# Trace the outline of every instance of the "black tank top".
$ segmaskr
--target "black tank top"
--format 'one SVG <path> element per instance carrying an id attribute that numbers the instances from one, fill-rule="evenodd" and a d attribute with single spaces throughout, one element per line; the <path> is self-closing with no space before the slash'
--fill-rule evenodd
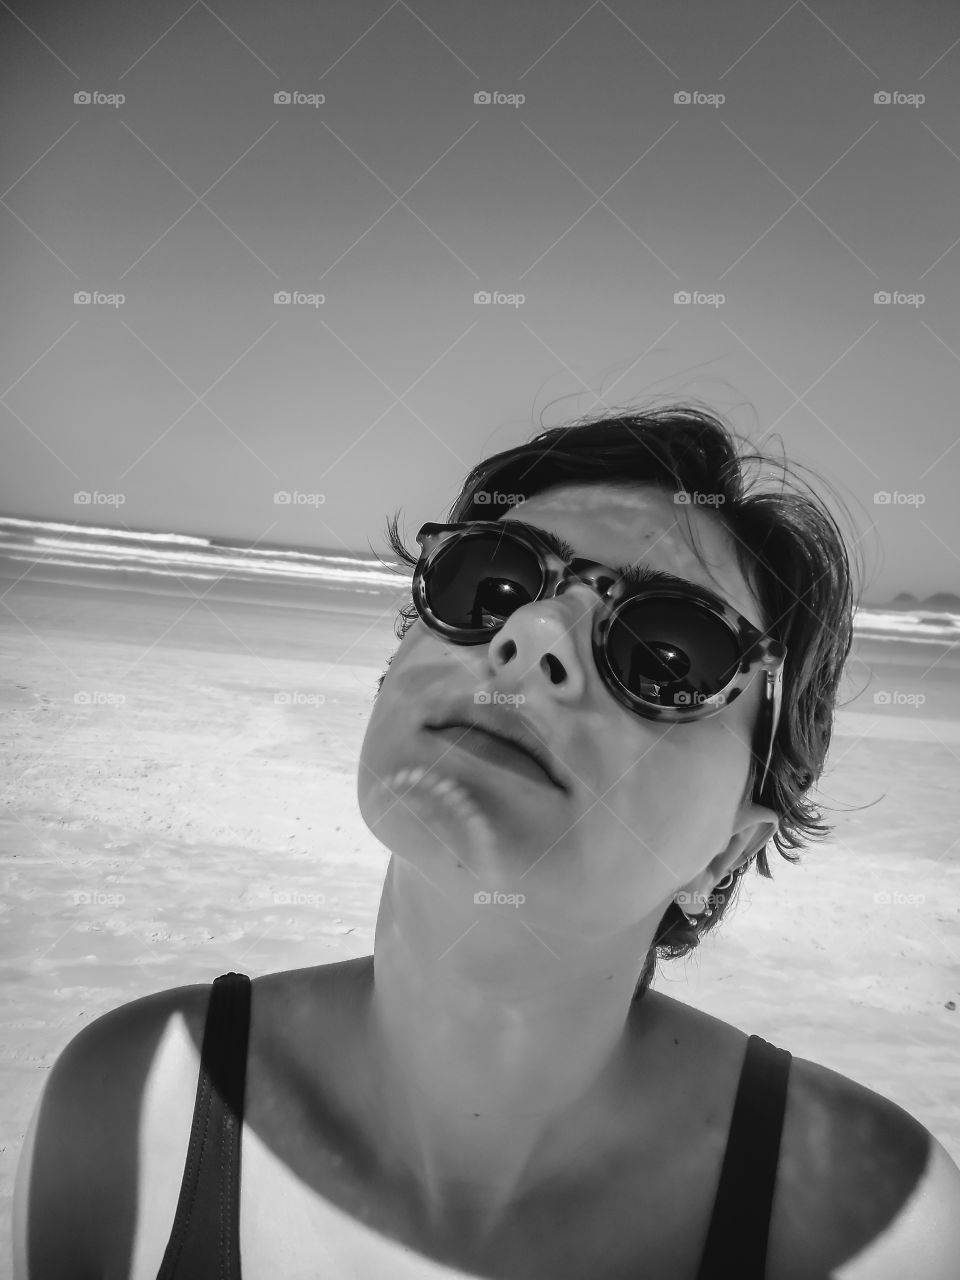
<path id="1" fill-rule="evenodd" d="M 250 1005 L 250 978 L 232 971 L 214 980 L 206 1018 L 193 1124 L 175 1218 L 157 1280 L 241 1280 L 239 1241 L 240 1162 Z M 697 1280 L 763 1280 L 771 1213 L 792 1054 L 751 1034 L 740 1077 L 714 1206 Z"/>

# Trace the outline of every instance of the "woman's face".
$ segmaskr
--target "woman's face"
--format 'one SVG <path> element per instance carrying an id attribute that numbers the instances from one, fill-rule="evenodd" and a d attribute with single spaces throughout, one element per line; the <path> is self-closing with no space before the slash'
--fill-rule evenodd
<path id="1" fill-rule="evenodd" d="M 358 780 L 358 805 L 369 828 L 397 857 L 411 863 L 445 895 L 472 899 L 475 891 L 522 895 L 522 920 L 531 928 L 560 929 L 598 938 L 618 932 L 666 906 L 727 844 L 735 828 L 750 765 L 750 745 L 764 689 L 758 671 L 743 695 L 713 717 L 684 725 L 645 720 L 616 702 L 596 667 L 591 642 L 592 614 L 600 599 L 586 584 L 574 584 L 562 596 L 526 604 L 515 611 L 488 644 L 452 645 L 416 618 L 390 664 L 364 737 Z M 516 519 L 564 537 L 581 556 L 607 565 L 643 563 L 713 589 L 761 630 L 766 621 L 737 563 L 732 537 L 709 506 L 676 506 L 670 494 L 650 486 L 571 485 L 547 491 L 504 513 L 503 523 Z M 478 691 L 531 726 L 569 788 L 565 791 L 484 759 L 453 744 L 463 729 L 442 735 L 427 727 L 476 712 Z M 418 783 L 397 782 L 397 772 L 420 766 L 426 771 Z M 686 530 L 688 516 L 710 569 L 699 562 Z"/>

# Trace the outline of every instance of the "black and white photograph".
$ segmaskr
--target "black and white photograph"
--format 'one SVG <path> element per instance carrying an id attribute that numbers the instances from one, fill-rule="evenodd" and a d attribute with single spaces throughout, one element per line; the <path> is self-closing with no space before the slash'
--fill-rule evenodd
<path id="1" fill-rule="evenodd" d="M 960 8 L 949 0 L 517 0 L 0 0 L 0 1280 L 960 1280 Z"/>

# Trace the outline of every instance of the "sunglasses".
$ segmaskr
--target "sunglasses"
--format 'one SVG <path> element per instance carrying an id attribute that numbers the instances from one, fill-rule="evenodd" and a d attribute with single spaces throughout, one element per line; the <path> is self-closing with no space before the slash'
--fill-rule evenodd
<path id="1" fill-rule="evenodd" d="M 781 707 L 786 645 L 759 630 L 718 596 L 641 565 L 621 575 L 607 566 L 577 557 L 566 559 L 550 541 L 552 536 L 513 519 L 452 524 L 425 523 L 416 536 L 422 550 L 413 576 L 412 599 L 420 618 L 437 634 L 459 645 L 487 644 L 516 610 L 535 601 L 561 595 L 575 582 L 585 583 L 597 592 L 602 604 L 593 613 L 592 648 L 598 671 L 616 700 L 630 711 L 653 721 L 684 722 L 706 719 L 721 712 L 747 688 L 757 665 L 765 671 L 765 690 L 752 750 L 762 770 L 754 795 L 757 804 L 766 784 Z"/>

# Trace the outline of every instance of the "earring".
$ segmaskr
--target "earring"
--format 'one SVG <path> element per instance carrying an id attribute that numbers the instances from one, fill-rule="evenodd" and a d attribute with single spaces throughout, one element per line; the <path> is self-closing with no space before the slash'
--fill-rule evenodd
<path id="1" fill-rule="evenodd" d="M 689 926 L 698 926 L 713 915 L 713 908 L 708 904 L 702 914 L 689 914 L 681 908 L 681 912 Z M 725 877 L 715 885 L 715 890 L 725 890 L 731 886 L 735 878 L 733 871 L 729 871 Z"/>

